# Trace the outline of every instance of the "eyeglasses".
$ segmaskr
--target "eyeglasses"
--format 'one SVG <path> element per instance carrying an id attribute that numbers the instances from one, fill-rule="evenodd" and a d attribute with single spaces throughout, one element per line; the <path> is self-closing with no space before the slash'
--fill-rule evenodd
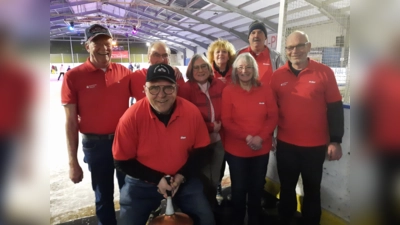
<path id="1" fill-rule="evenodd" d="M 151 55 L 152 57 L 161 58 L 169 58 L 169 54 L 166 53 L 162 54 L 161 54 L 157 52 L 153 52 Z"/>
<path id="2" fill-rule="evenodd" d="M 251 71 L 254 67 L 248 66 L 246 67 L 237 67 L 237 70 L 242 71 L 243 70 L 247 71 Z"/>
<path id="3" fill-rule="evenodd" d="M 297 46 L 289 46 L 285 47 L 286 51 L 292 51 L 296 48 L 298 50 L 304 50 L 305 46 L 309 43 L 311 42 L 304 42 L 306 43 L 295 45 Z"/>
<path id="4" fill-rule="evenodd" d="M 202 65 L 193 66 L 194 71 L 195 70 L 199 70 L 201 67 L 202 70 L 206 70 L 208 67 L 208 65 L 206 64 L 200 64 Z"/>
<path id="5" fill-rule="evenodd" d="M 166 95 L 170 95 L 173 94 L 176 89 L 176 86 L 174 85 L 157 85 L 159 86 L 153 85 L 155 86 L 145 86 L 149 91 L 150 94 L 155 95 L 159 94 L 161 89 L 163 90 L 163 91 Z"/>

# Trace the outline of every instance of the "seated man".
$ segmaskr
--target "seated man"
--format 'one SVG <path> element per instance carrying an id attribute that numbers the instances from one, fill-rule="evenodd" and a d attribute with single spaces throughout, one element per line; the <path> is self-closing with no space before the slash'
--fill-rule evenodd
<path id="1" fill-rule="evenodd" d="M 196 177 L 200 173 L 201 165 L 207 153 L 206 147 L 210 142 L 207 128 L 197 107 L 191 103 L 177 96 L 177 86 L 173 67 L 165 64 L 150 65 L 146 75 L 145 93 L 146 97 L 136 103 L 126 111 L 120 120 L 116 131 L 113 147 L 113 155 L 116 168 L 127 174 L 120 196 L 120 221 L 122 225 L 145 225 L 152 210 L 155 210 L 166 195 L 167 190 L 171 191 L 175 202 L 179 208 L 193 219 L 195 225 L 215 225 L 214 217 L 207 200 L 203 194 L 203 187 L 201 181 Z M 171 175 L 171 186 L 166 181 L 164 175 Z"/>

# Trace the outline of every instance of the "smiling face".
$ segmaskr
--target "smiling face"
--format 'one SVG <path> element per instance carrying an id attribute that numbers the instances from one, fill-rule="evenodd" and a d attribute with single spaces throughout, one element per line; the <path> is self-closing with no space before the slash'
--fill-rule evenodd
<path id="1" fill-rule="evenodd" d="M 207 63 L 201 58 L 199 58 L 194 62 L 193 67 L 193 77 L 195 81 L 201 84 L 203 84 L 207 82 L 211 74 L 211 72 L 209 67 Z"/>
<path id="2" fill-rule="evenodd" d="M 89 43 L 86 44 L 86 50 L 87 50 L 89 54 L 90 62 L 97 68 L 107 68 L 111 60 L 112 50 L 112 38 L 105 35 L 100 35 L 92 39 Z"/>
<path id="3" fill-rule="evenodd" d="M 169 64 L 169 59 L 170 55 L 168 47 L 163 43 L 155 43 L 151 48 L 148 53 L 148 58 L 150 66 L 151 65 L 159 64 L 160 63 Z"/>
<path id="4" fill-rule="evenodd" d="M 308 63 L 308 53 L 310 52 L 311 48 L 311 44 L 307 39 L 307 38 L 304 34 L 297 32 L 293 32 L 295 33 L 290 34 L 287 39 L 286 42 L 286 54 L 288 59 L 292 64 L 296 68 L 300 68 L 302 69 L 306 67 Z"/>
<path id="5" fill-rule="evenodd" d="M 237 66 L 236 68 L 238 76 L 239 81 L 242 83 L 246 83 L 251 82 L 251 78 L 252 79 L 254 74 L 254 70 L 253 65 L 247 62 L 245 58 L 240 58 L 242 59 L 239 59 L 236 65 Z"/>
<path id="6" fill-rule="evenodd" d="M 229 59 L 229 55 L 227 50 L 226 49 L 218 48 L 214 50 L 214 62 L 218 65 L 226 65 Z"/>
<path id="7" fill-rule="evenodd" d="M 168 113 L 171 109 L 176 99 L 177 93 L 176 89 L 175 84 L 166 80 L 160 79 L 158 80 L 153 81 L 149 82 L 146 82 L 145 87 L 145 94 L 149 101 L 151 106 L 158 112 L 162 114 L 164 114 Z M 172 93 L 168 90 L 172 90 L 173 88 L 174 90 Z M 153 94 L 150 92 L 156 93 L 157 93 L 157 94 Z M 159 90 L 158 93 L 156 90 Z"/>

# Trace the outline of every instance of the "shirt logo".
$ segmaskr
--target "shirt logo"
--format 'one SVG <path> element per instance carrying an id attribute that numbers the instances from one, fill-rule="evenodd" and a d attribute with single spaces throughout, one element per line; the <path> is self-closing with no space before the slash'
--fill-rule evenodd
<path id="1" fill-rule="evenodd" d="M 94 88 L 98 85 L 97 84 L 94 84 L 86 86 L 86 88 Z"/>
<path id="2" fill-rule="evenodd" d="M 264 105 L 266 103 L 262 102 L 259 102 L 260 105 Z"/>
<path id="3" fill-rule="evenodd" d="M 271 64 L 267 63 L 263 63 L 264 66 L 269 66 Z"/>
<path id="4" fill-rule="evenodd" d="M 180 139 L 182 140 L 186 139 L 186 136 L 181 136 Z"/>
<path id="5" fill-rule="evenodd" d="M 288 82 L 285 82 L 280 84 L 282 85 L 280 86 L 284 86 L 288 84 Z"/>
<path id="6" fill-rule="evenodd" d="M 316 82 L 317 81 L 310 80 L 309 83 L 311 83 L 315 84 Z"/>

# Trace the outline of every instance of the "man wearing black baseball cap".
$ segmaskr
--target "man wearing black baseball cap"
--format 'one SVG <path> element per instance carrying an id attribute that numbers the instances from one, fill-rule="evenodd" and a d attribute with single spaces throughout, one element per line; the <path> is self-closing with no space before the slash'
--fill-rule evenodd
<path id="1" fill-rule="evenodd" d="M 265 85 L 269 85 L 270 79 L 274 71 L 284 64 L 279 53 L 274 50 L 267 47 L 265 43 L 267 39 L 267 31 L 264 23 L 258 21 L 254 21 L 249 25 L 248 34 L 249 46 L 242 49 L 238 51 L 237 55 L 247 52 L 251 53 L 254 58 L 256 59 L 258 67 L 259 73 L 259 80 Z"/>
<path id="2" fill-rule="evenodd" d="M 66 72 L 62 85 L 61 98 L 66 117 L 66 129 L 67 145 L 69 160 L 70 178 L 73 183 L 80 183 L 83 178 L 83 171 L 80 165 L 77 156 L 79 137 L 79 131 L 82 135 L 82 141 L 84 156 L 84 162 L 88 164 L 93 191 L 95 192 L 96 214 L 99 225 L 117 225 L 113 199 L 114 191 L 114 177 L 115 169 L 112 156 L 112 145 L 115 131 L 119 119 L 129 106 L 128 102 L 130 97 L 134 97 L 139 100 L 144 97 L 143 91 L 144 77 L 133 73 L 123 65 L 111 62 L 112 48 L 112 34 L 108 29 L 98 24 L 93 24 L 85 30 L 85 45 L 90 57 L 82 64 Z M 117 170 L 116 175 L 120 189 L 124 184 L 125 175 Z"/>
<path id="3" fill-rule="evenodd" d="M 166 64 L 154 64 L 149 67 L 146 76 L 145 93 L 147 97 L 137 102 L 126 111 L 119 121 L 113 146 L 113 155 L 116 168 L 126 174 L 125 184 L 121 190 L 120 199 L 120 221 L 121 225 L 145 224 L 151 212 L 159 206 L 160 202 L 166 195 L 166 190 L 171 191 L 179 208 L 193 219 L 195 225 L 215 225 L 214 217 L 209 204 L 203 193 L 202 183 L 198 177 L 208 152 L 206 147 L 210 142 L 207 128 L 198 108 L 188 101 L 177 96 L 177 87 L 174 69 Z M 171 175 L 171 184 L 167 183 L 164 176 Z"/>

